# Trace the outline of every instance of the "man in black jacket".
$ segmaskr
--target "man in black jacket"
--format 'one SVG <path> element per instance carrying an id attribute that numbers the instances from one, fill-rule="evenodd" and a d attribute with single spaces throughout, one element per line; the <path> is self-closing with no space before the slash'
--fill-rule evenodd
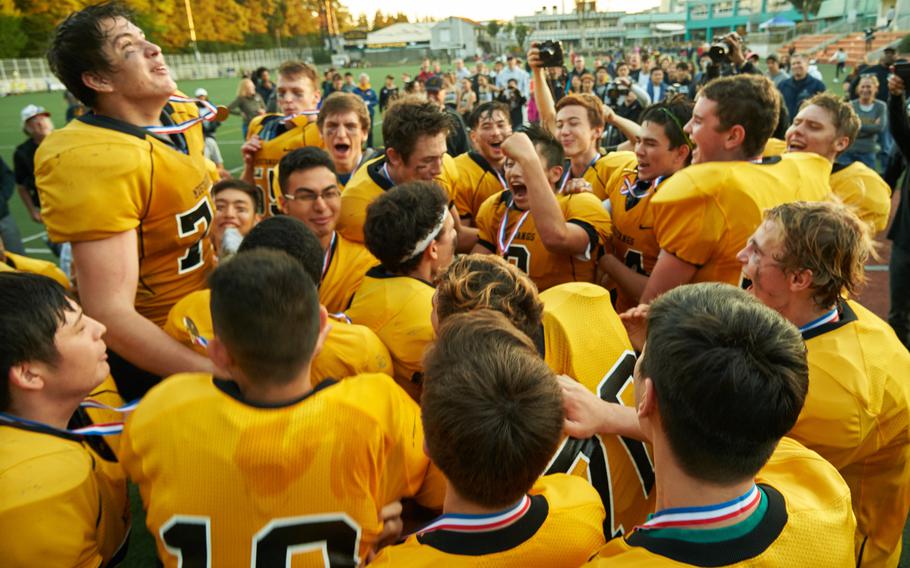
<path id="1" fill-rule="evenodd" d="M 910 189 L 910 176 L 905 176 L 901 189 L 901 193 L 892 225 L 887 236 L 893 243 L 889 268 L 890 290 L 890 306 L 888 321 L 904 345 L 910 345 L 910 336 L 910 287 L 910 205 L 907 194 Z M 905 84 L 899 77 L 892 75 L 888 81 L 889 98 L 888 103 L 888 121 L 891 134 L 904 160 L 910 160 L 910 124 L 905 108 Z"/>

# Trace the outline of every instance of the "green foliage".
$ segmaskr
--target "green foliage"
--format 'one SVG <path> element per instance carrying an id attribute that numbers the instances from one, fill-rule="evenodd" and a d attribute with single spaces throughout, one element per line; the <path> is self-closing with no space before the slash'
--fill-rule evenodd
<path id="1" fill-rule="evenodd" d="M 5 15 L 0 15 L 0 50 L 0 58 L 18 58 L 22 52 L 29 39 L 22 29 L 22 21 L 20 17 Z"/>
<path id="2" fill-rule="evenodd" d="M 821 6 L 823 0 L 790 0 L 790 2 L 796 10 L 800 11 L 803 17 L 803 21 L 805 22 L 809 20 L 817 14 Z"/>
<path id="3" fill-rule="evenodd" d="M 502 26 L 500 22 L 496 20 L 492 20 L 486 24 L 486 29 L 487 32 L 490 37 L 495 37 L 502 28 Z"/>
<path id="4" fill-rule="evenodd" d="M 519 24 L 514 27 L 515 36 L 519 46 L 520 50 L 524 50 L 525 41 L 527 37 L 531 32 L 531 28 L 524 24 Z"/>
<path id="5" fill-rule="evenodd" d="M 910 53 L 910 33 L 902 38 L 897 47 L 898 53 Z"/>

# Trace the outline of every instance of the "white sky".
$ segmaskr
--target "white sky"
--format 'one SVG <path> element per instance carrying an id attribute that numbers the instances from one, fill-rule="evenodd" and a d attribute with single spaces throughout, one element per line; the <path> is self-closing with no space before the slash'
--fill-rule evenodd
<path id="1" fill-rule="evenodd" d="M 519 15 L 531 15 L 545 5 L 550 8 L 555 4 L 561 11 L 565 6 L 565 12 L 571 12 L 574 6 L 574 0 L 497 0 L 493 2 L 486 0 L 460 0 L 453 2 L 442 0 L 390 0 L 386 2 L 378 3 L 373 0 L 342 0 L 342 4 L 348 8 L 355 18 L 361 13 L 366 13 L 371 21 L 378 7 L 385 13 L 403 12 L 413 19 L 427 16 L 442 18 L 453 16 L 460 16 L 479 21 L 494 19 L 507 21 Z M 658 5 L 660 0 L 599 0 L 596 7 L 601 11 L 622 11 L 637 12 Z"/>

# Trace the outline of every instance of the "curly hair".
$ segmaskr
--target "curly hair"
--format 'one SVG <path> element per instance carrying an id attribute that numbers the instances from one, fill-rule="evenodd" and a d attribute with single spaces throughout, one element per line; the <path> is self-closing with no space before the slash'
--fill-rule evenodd
<path id="1" fill-rule="evenodd" d="M 737 125 L 742 126 L 746 133 L 741 147 L 744 154 L 749 157 L 755 156 L 761 153 L 778 122 L 781 96 L 771 80 L 764 76 L 752 74 L 743 74 L 714 79 L 707 84 L 698 95 L 716 103 L 716 113 L 719 123 L 719 131 L 726 131 Z"/>
<path id="2" fill-rule="evenodd" d="M 448 115 L 441 109 L 432 103 L 413 96 L 399 98 L 389 105 L 383 116 L 382 132 L 384 142 L 388 148 L 394 148 L 406 163 L 415 149 L 419 136 L 434 136 L 440 133 L 448 134 L 452 128 L 452 122 Z"/>

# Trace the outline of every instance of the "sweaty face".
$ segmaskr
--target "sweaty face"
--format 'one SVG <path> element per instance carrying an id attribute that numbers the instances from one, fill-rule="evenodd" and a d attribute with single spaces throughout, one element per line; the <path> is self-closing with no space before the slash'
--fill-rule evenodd
<path id="1" fill-rule="evenodd" d="M 305 170 L 298 170 L 289 175 L 285 188 L 281 188 L 284 195 L 284 207 L 285 213 L 301 221 L 321 239 L 331 235 L 335 228 L 340 211 L 340 200 L 341 194 L 337 187 L 337 182 L 334 174 L 327 167 L 316 167 Z M 287 198 L 289 194 L 293 199 Z"/>
<path id="2" fill-rule="evenodd" d="M 321 135 L 338 172 L 345 173 L 353 171 L 362 156 L 362 148 L 368 132 L 363 128 L 358 115 L 352 111 L 339 113 L 326 116 L 322 125 Z"/>
<path id="3" fill-rule="evenodd" d="M 435 135 L 422 135 L 418 137 L 414 149 L 406 161 L 401 161 L 397 164 L 392 164 L 395 169 L 393 176 L 398 183 L 404 183 L 410 181 L 430 181 L 439 176 L 442 170 L 442 160 L 447 150 L 446 145 L 446 132 L 441 132 Z"/>
<path id="4" fill-rule="evenodd" d="M 492 111 L 481 116 L 477 126 L 472 130 L 470 135 L 475 148 L 491 165 L 498 166 L 503 162 L 504 155 L 500 147 L 503 141 L 512 134 L 512 130 L 509 118 L 501 111 Z"/>
<path id="5" fill-rule="evenodd" d="M 650 181 L 660 176 L 670 175 L 685 165 L 685 161 L 679 158 L 686 154 L 680 154 L 680 149 L 670 149 L 670 141 L 666 134 L 664 125 L 658 124 L 647 120 L 642 123 L 639 141 L 636 145 L 635 152 L 638 163 L 638 179 L 646 181 Z M 670 126 L 675 128 L 675 124 Z"/>
<path id="6" fill-rule="evenodd" d="M 220 243 L 225 230 L 229 227 L 236 228 L 243 237 L 253 228 L 260 218 L 255 212 L 253 201 L 247 193 L 237 189 L 223 189 L 214 198 L 216 211 L 213 222 L 212 237 L 215 243 Z"/>
<path id="7" fill-rule="evenodd" d="M 718 132 L 720 124 L 716 113 L 717 103 L 705 97 L 698 97 L 690 120 L 685 126 L 685 130 L 690 136 L 691 141 L 695 144 L 692 162 L 694 164 L 719 160 L 724 149 L 724 136 L 726 132 Z"/>
<path id="8" fill-rule="evenodd" d="M 576 104 L 572 104 L 564 107 L 558 111 L 556 119 L 557 137 L 562 145 L 566 156 L 570 158 L 588 153 L 596 144 L 600 137 L 601 129 L 592 128 L 588 118 L 587 110 L 583 107 Z"/>
<path id="9" fill-rule="evenodd" d="M 308 110 L 315 110 L 318 104 L 320 93 L 312 81 L 303 75 L 288 77 L 279 75 L 277 86 L 277 101 L 281 113 L 287 116 L 299 113 Z"/>
<path id="10" fill-rule="evenodd" d="M 158 46 L 146 40 L 144 32 L 126 18 L 117 17 L 102 22 L 101 25 L 105 38 L 102 50 L 105 57 L 112 65 L 114 71 L 102 74 L 107 80 L 111 92 L 130 99 L 159 99 L 169 96 L 175 92 L 176 86 L 165 63 L 161 50 Z"/>
<path id="11" fill-rule="evenodd" d="M 847 137 L 838 137 L 837 132 L 828 111 L 816 105 L 809 105 L 801 109 L 786 133 L 787 150 L 791 152 L 813 152 L 832 160 L 836 157 L 839 152 L 845 149 L 848 141 Z"/>
<path id="12" fill-rule="evenodd" d="M 780 257 L 782 250 L 779 227 L 776 223 L 769 221 L 764 221 L 749 239 L 746 246 L 738 252 L 737 257 L 742 266 L 743 277 L 749 279 L 751 283 L 747 290 L 766 305 L 779 312 L 783 311 L 790 303 L 790 291 L 787 276 L 776 259 Z"/>

